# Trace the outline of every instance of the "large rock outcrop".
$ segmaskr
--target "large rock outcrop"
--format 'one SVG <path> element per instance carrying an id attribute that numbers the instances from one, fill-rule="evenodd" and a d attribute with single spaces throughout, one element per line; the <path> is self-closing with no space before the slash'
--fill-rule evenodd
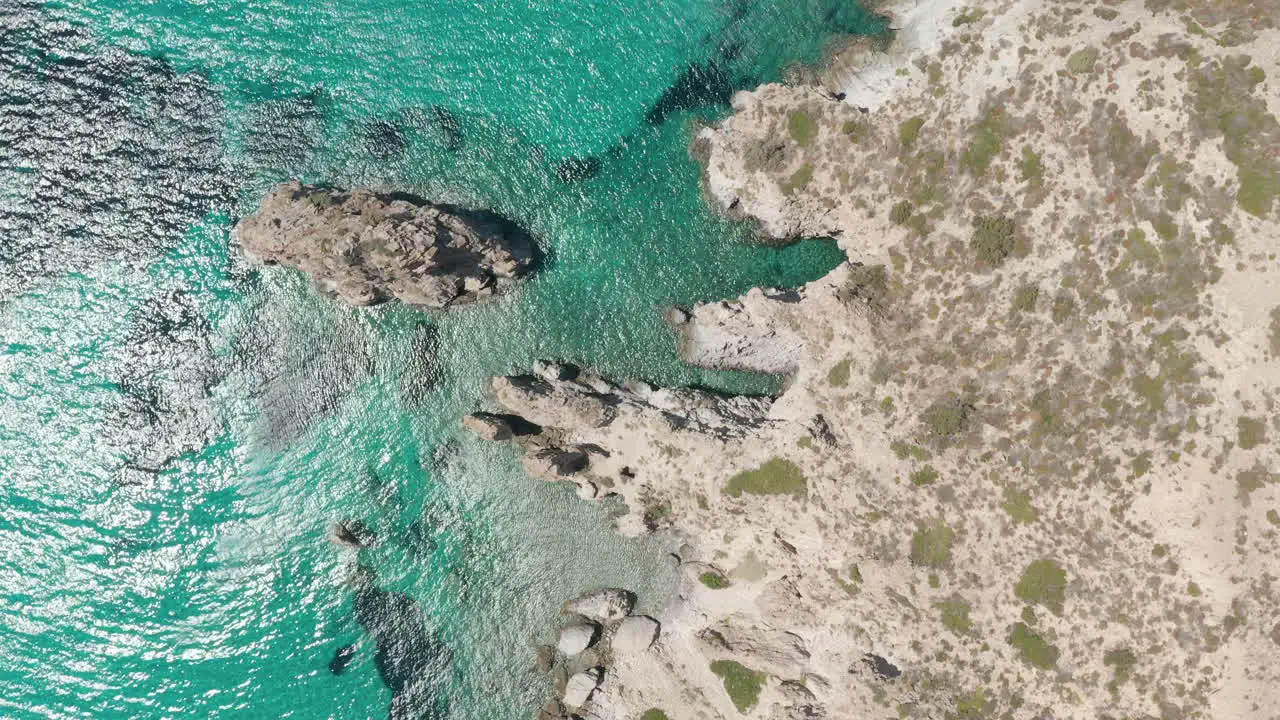
<path id="1" fill-rule="evenodd" d="M 370 305 L 394 299 L 426 308 L 440 308 L 496 294 L 532 269 L 537 251 L 529 236 L 513 224 L 494 213 L 429 202 L 403 194 L 381 194 L 365 189 L 346 191 L 309 186 L 294 181 L 277 186 L 266 197 L 260 210 L 240 221 L 236 231 L 244 250 L 266 262 L 298 268 L 310 275 L 319 288 L 355 305 Z"/>

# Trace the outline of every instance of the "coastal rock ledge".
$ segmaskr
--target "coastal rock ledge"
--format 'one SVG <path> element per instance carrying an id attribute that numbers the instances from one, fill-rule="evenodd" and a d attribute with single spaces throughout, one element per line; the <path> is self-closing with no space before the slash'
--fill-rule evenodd
<path id="1" fill-rule="evenodd" d="M 364 188 L 347 191 L 304 185 L 294 180 L 275 187 L 264 200 L 260 210 L 239 222 L 236 232 L 245 251 L 269 264 L 281 264 L 307 272 L 322 291 L 331 293 L 354 305 L 367 306 L 395 299 L 412 305 L 436 309 L 491 296 L 505 289 L 533 268 L 537 251 L 530 237 L 513 223 L 494 213 L 431 202 L 400 193 L 381 194 Z"/>

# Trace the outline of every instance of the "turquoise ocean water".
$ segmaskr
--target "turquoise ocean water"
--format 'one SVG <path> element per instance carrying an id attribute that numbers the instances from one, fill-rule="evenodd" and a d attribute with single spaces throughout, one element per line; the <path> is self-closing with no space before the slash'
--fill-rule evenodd
<path id="1" fill-rule="evenodd" d="M 394 0 L 0 0 L 0 689 L 0 718 L 385 718 L 389 701 L 367 642 L 342 676 L 327 669 L 336 648 L 359 639 L 343 557 L 324 537 L 331 520 L 358 517 L 376 529 L 383 543 L 361 554 L 384 588 L 412 595 L 453 653 L 440 700 L 449 718 L 523 718 L 543 699 L 545 680 L 532 672 L 532 643 L 545 635 L 565 597 L 601 585 L 627 585 L 651 606 L 663 603 L 668 582 L 663 541 L 618 539 L 608 530 L 608 509 L 581 503 L 568 489 L 524 478 L 511 449 L 484 445 L 457 432 L 458 419 L 480 404 L 485 380 L 545 357 L 579 361 L 618 375 L 747 391 L 770 391 L 771 379 L 694 371 L 679 364 L 661 314 L 668 305 L 732 296 L 758 284 L 794 285 L 822 275 L 844 258 L 830 242 L 808 241 L 780 249 L 750 245 L 749 229 L 718 218 L 705 207 L 687 148 L 695 123 L 722 115 L 728 90 L 777 79 L 789 61 L 814 61 L 832 38 L 881 28 L 855 5 L 831 0 L 673 0 L 669 2 Z M 374 184 L 498 210 L 526 226 L 547 250 L 546 268 L 509 297 L 436 315 L 401 308 L 352 309 L 316 295 L 302 276 L 284 269 L 261 272 L 232 248 L 230 226 L 274 182 L 293 177 L 339 185 Z"/>

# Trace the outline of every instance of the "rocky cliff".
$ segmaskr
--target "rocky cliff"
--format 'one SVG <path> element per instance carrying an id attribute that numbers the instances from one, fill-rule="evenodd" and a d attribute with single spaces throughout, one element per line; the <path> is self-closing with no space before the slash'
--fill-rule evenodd
<path id="1" fill-rule="evenodd" d="M 294 181 L 275 187 L 264 200 L 260 210 L 240 221 L 235 231 L 244 250 L 266 262 L 297 268 L 311 276 L 317 287 L 355 305 L 370 305 L 391 300 L 428 308 L 443 308 L 499 293 L 534 267 L 536 249 L 531 239 L 514 224 L 493 213 L 430 202 L 400 194 L 382 194 L 366 189 L 346 191 L 309 186 Z"/>

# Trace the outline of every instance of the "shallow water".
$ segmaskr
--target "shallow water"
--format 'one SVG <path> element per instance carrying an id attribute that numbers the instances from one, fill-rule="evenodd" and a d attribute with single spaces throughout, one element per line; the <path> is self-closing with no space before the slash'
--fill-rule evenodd
<path id="1" fill-rule="evenodd" d="M 331 519 L 355 516 L 376 528 L 384 542 L 361 555 L 382 586 L 412 595 L 453 653 L 440 701 L 455 718 L 522 718 L 538 703 L 544 681 L 531 672 L 531 642 L 547 629 L 564 597 L 607 583 L 635 588 L 651 606 L 663 602 L 667 581 L 662 540 L 627 541 L 610 534 L 606 509 L 582 503 L 567 489 L 524 478 L 510 448 L 484 445 L 456 431 L 459 417 L 480 404 L 485 379 L 548 356 L 587 363 L 614 374 L 766 392 L 772 380 L 681 367 L 660 315 L 669 304 L 731 296 L 757 284 L 795 285 L 821 275 L 843 258 L 831 243 L 807 242 L 780 249 L 745 244 L 749 231 L 707 211 L 687 149 L 694 119 L 722 114 L 727 91 L 777 77 L 786 61 L 815 58 L 833 33 L 878 30 L 855 6 L 810 2 L 557 3 L 366 0 L 338 2 L 89 0 L 48 3 L 0 0 L 0 492 L 0 716 L 8 718 L 241 717 L 384 717 L 389 701 L 367 640 L 344 675 L 329 673 L 333 652 L 363 635 L 353 616 L 348 561 L 323 536 Z M 530 228 L 549 255 L 544 271 L 509 297 L 436 315 L 395 307 L 354 310 L 317 295 L 298 273 L 257 269 L 234 249 L 228 228 L 272 182 L 292 177 L 341 185 L 373 183 L 499 210 Z"/>

